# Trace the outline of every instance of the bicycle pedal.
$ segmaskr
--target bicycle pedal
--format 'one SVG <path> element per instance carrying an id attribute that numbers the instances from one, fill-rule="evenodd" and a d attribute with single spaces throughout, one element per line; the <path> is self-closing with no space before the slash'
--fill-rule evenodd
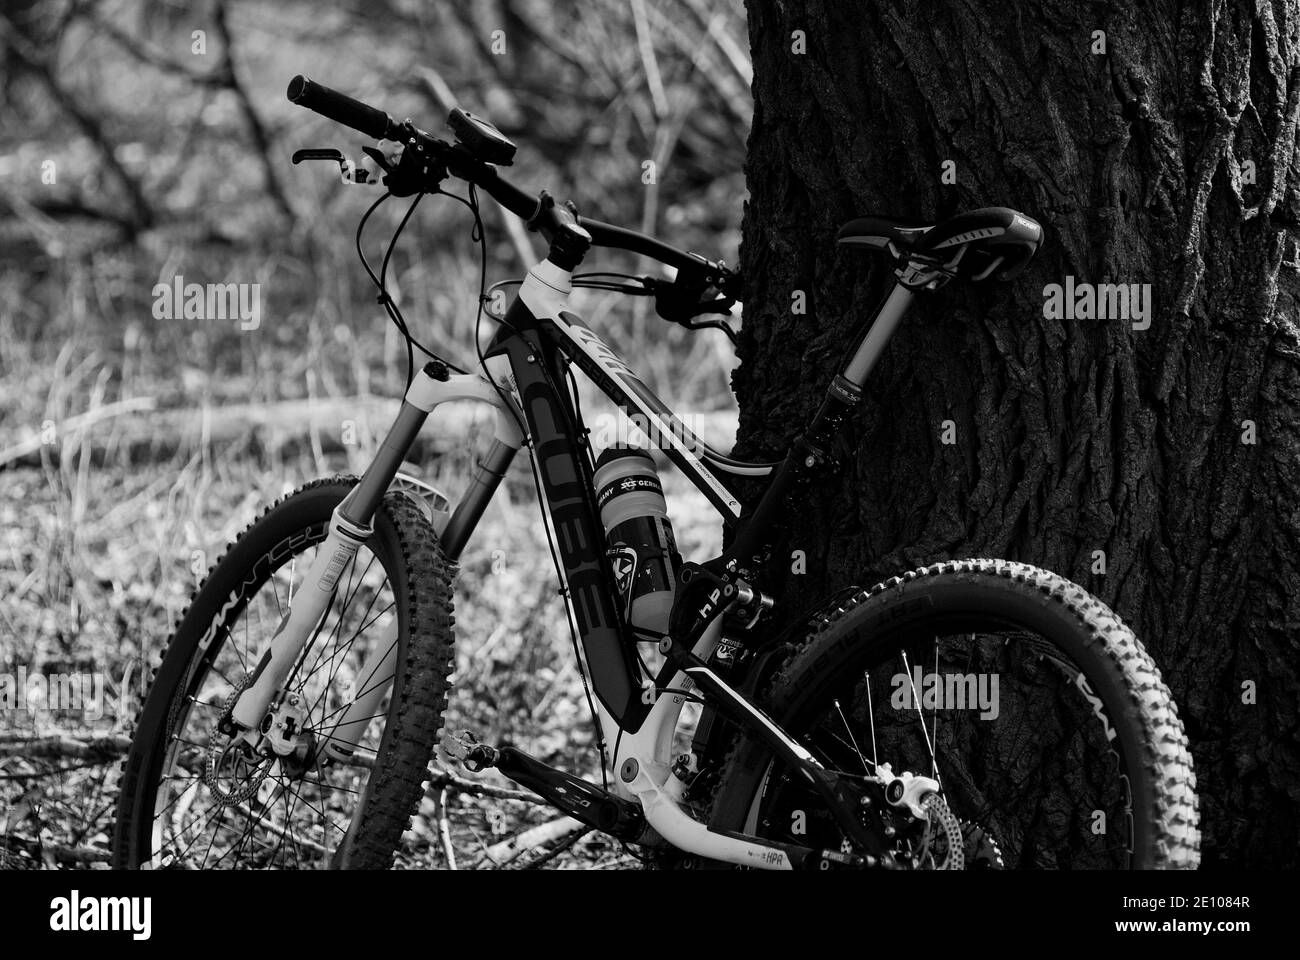
<path id="1" fill-rule="evenodd" d="M 462 764 L 469 771 L 475 773 L 496 765 L 497 757 L 496 749 L 480 742 L 471 731 L 464 730 L 457 733 L 449 733 L 444 736 L 443 749 L 448 756 Z"/>
<path id="2" fill-rule="evenodd" d="M 470 731 L 464 730 L 459 732 L 447 731 L 444 735 L 442 745 L 443 751 L 450 757 L 461 762 L 469 753 L 471 749 L 479 744 L 477 737 Z"/>

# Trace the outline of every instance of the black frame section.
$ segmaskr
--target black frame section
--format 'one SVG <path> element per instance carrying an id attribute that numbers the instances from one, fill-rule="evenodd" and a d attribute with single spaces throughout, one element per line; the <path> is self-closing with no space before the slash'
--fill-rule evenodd
<path id="1" fill-rule="evenodd" d="M 619 612 L 612 572 L 605 556 L 606 542 L 596 500 L 593 465 L 588 451 L 585 430 L 567 392 L 563 387 L 567 357 L 516 294 L 484 357 L 505 356 L 509 361 L 528 429 L 530 446 L 540 480 L 563 569 L 565 582 L 596 697 L 624 731 L 636 732 L 649 714 L 650 705 L 643 703 L 634 660 L 627 654 L 635 642 Z"/>
<path id="2" fill-rule="evenodd" d="M 568 363 L 578 364 L 610 399 L 629 412 L 638 409 L 629 393 L 552 320 L 535 317 L 517 292 L 484 357 L 504 356 L 511 366 L 563 571 L 595 694 L 622 731 L 637 733 L 653 707 L 642 699 L 634 636 L 620 614 L 612 571 L 605 557 L 606 541 L 595 496 L 594 471 L 586 430 L 565 385 Z M 879 823 L 864 823 L 856 815 L 860 790 L 829 772 L 746 697 L 731 687 L 692 652 L 704 631 L 736 601 L 750 562 L 761 551 L 795 484 L 830 462 L 825 452 L 843 416 L 860 397 L 858 389 L 841 375 L 836 378 L 812 423 L 773 472 L 769 486 L 753 512 L 740 518 L 729 550 L 705 564 L 683 564 L 670 620 L 670 635 L 660 647 L 669 658 L 655 685 L 676 669 L 683 670 L 723 713 L 764 740 L 826 800 L 839 823 L 866 854 L 860 862 L 873 866 L 886 847 Z M 600 344 L 603 361 L 619 367 L 620 378 L 640 383 L 621 359 L 571 314 L 558 315 L 588 345 Z M 707 470 L 683 457 L 673 460 L 707 496 Z"/>
<path id="3" fill-rule="evenodd" d="M 574 364 L 626 413 L 640 415 L 647 408 L 689 449 L 697 463 L 670 444 L 663 445 L 669 458 L 709 500 L 735 534 L 728 551 L 704 564 L 685 564 L 674 605 L 668 665 L 654 681 L 658 686 L 674 669 L 702 666 L 690 653 L 705 630 L 736 599 L 736 582 L 756 567 L 794 486 L 830 463 L 827 451 L 843 417 L 861 397 L 855 385 L 838 376 L 808 430 L 796 440 L 786 458 L 775 464 L 733 464 L 767 471 L 768 487 L 753 511 L 742 514 L 734 492 L 709 470 L 708 456 L 719 456 L 692 435 L 619 356 L 575 315 L 562 310 L 559 318 L 575 334 L 571 337 L 551 319 L 535 317 L 517 292 L 484 355 L 506 357 L 512 370 L 578 630 L 597 697 L 623 731 L 636 733 L 651 709 L 642 699 L 641 672 L 634 654 L 636 640 L 620 613 L 612 572 L 605 558 L 606 540 L 595 497 L 594 470 L 586 429 L 566 387 L 567 364 Z M 579 340 L 619 373 L 617 380 L 578 343 Z M 735 693 L 725 686 L 715 693 L 730 701 Z"/>

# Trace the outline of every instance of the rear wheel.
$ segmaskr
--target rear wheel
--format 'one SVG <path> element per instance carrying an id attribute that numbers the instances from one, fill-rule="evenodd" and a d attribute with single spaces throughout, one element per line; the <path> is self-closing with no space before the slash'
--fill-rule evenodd
<path id="1" fill-rule="evenodd" d="M 231 868 L 388 867 L 421 792 L 445 707 L 452 654 L 451 564 L 445 560 L 430 522 L 416 501 L 390 492 L 375 514 L 373 534 L 343 570 L 326 615 L 293 669 L 283 698 L 268 719 L 296 749 L 286 755 L 245 750 L 218 731 L 216 722 L 246 681 L 259 651 L 278 626 L 328 532 L 332 512 L 356 483 L 351 477 L 310 483 L 270 508 L 235 541 L 196 592 L 164 655 L 142 709 L 124 768 L 114 844 L 115 867 Z"/>
<path id="2" fill-rule="evenodd" d="M 1133 633 L 1104 605 L 1068 580 L 1023 564 L 987 559 L 936 564 L 860 593 L 831 614 L 776 675 L 762 706 L 827 767 L 861 781 L 917 776 L 931 779 L 940 789 L 916 794 L 916 808 L 886 807 L 899 864 L 920 868 L 1190 868 L 1200 861 L 1195 779 L 1184 733 L 1168 689 Z M 727 761 L 711 811 L 712 826 L 804 846 L 850 850 L 835 820 L 816 795 L 755 739 L 741 738 Z"/>

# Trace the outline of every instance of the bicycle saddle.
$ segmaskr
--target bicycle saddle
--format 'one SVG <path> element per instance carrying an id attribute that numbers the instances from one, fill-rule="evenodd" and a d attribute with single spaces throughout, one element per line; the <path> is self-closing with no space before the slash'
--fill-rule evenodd
<path id="1" fill-rule="evenodd" d="M 916 256 L 929 261 L 941 262 L 957 276 L 978 281 L 992 276 L 1000 280 L 1009 280 L 1023 268 L 1035 254 L 1044 237 L 1041 225 L 1011 208 L 989 207 L 958 214 L 936 225 L 908 218 L 865 216 L 848 221 L 839 230 L 836 241 L 843 245 L 888 252 L 900 259 Z"/>

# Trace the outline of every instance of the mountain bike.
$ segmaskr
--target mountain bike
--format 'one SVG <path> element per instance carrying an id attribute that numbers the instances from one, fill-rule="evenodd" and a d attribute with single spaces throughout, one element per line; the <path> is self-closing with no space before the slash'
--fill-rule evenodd
<path id="1" fill-rule="evenodd" d="M 378 141 L 366 148 L 390 196 L 413 197 L 452 195 L 471 208 L 481 244 L 480 191 L 541 235 L 549 247 L 515 291 L 472 372 L 419 345 L 379 276 L 360 258 L 407 343 L 430 357 L 408 368 L 408 387 L 392 426 L 362 476 L 315 480 L 269 507 L 212 567 L 177 626 L 142 706 L 123 773 L 113 853 L 117 867 L 391 867 L 439 746 L 471 771 L 491 768 L 660 866 L 838 869 L 1183 868 L 1199 863 L 1196 778 L 1175 705 L 1152 660 L 1118 616 L 1082 588 L 1046 570 L 1001 558 L 943 561 L 869 587 L 836 592 L 811 611 L 783 611 L 762 575 L 793 498 L 815 496 L 815 480 L 832 475 L 844 419 L 861 403 L 864 383 L 913 302 L 952 281 L 1011 280 L 1039 249 L 1044 231 L 1025 214 L 994 206 L 931 224 L 870 215 L 846 222 L 837 241 L 889 258 L 895 283 L 829 383 L 818 410 L 778 462 L 743 462 L 702 443 L 568 304 L 575 284 L 651 296 L 665 321 L 734 331 L 725 317 L 744 289 L 738 270 L 513 186 L 502 174 L 517 148 L 487 120 L 453 109 L 451 143 L 301 76 L 293 78 L 288 99 Z M 453 580 L 456 562 L 517 452 L 526 445 L 598 733 L 602 784 L 550 766 L 514 747 L 441 730 L 453 659 Z M 720 514 L 728 546 L 707 562 L 684 561 L 677 549 L 654 459 L 634 444 L 594 452 L 572 389 L 575 368 L 625 412 L 652 427 L 663 452 Z M 476 400 L 494 410 L 492 439 L 455 504 L 400 466 L 431 412 L 451 400 Z M 594 247 L 635 252 L 675 270 L 670 279 L 574 273 Z M 353 182 L 376 181 L 334 150 L 301 150 L 293 158 L 337 161 Z M 686 702 L 700 704 L 689 752 L 671 755 Z M 442 190 L 451 178 L 467 184 L 468 198 Z M 763 489 L 741 503 L 740 484 Z"/>

